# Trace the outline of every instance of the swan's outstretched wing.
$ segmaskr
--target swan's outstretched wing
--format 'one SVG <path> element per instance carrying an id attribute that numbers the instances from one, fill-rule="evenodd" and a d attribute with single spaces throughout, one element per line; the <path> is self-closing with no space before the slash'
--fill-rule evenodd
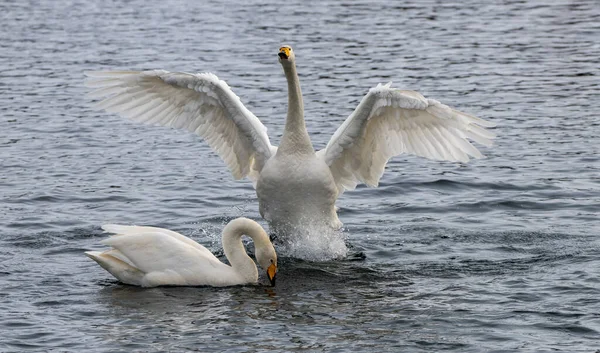
<path id="1" fill-rule="evenodd" d="M 403 153 L 407 153 L 432 159 L 439 160 L 467 162 L 469 157 L 482 158 L 482 154 L 469 142 L 467 138 L 484 145 L 490 146 L 495 135 L 481 127 L 491 127 L 495 125 L 479 118 L 460 112 L 432 99 L 427 99 L 417 92 L 394 89 L 390 83 L 372 88 L 354 111 L 337 130 L 325 148 L 317 153 L 329 166 L 339 191 L 354 189 L 359 181 L 371 186 L 377 186 L 389 158 Z"/>
<path id="2" fill-rule="evenodd" d="M 225 162 L 235 178 L 239 179 L 248 176 L 255 181 L 266 160 L 274 153 L 275 149 L 270 143 L 265 126 L 241 102 L 224 81 L 209 73 L 193 74 L 157 70 L 139 72 L 135 71 L 115 72 L 85 72 L 88 77 L 86 85 L 95 89 L 89 97 L 102 99 L 95 107 L 119 114 L 132 120 L 149 124 L 156 124 L 191 131 L 203 137 Z"/>

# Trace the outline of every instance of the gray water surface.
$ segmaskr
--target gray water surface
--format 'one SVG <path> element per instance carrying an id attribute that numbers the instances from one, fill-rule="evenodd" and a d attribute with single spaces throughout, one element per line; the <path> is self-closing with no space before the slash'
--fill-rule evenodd
<path id="1" fill-rule="evenodd" d="M 210 1 L 59 1 L 0 2 L 0 351 L 146 352 L 151 351 L 251 352 L 268 351 L 345 352 L 596 352 L 600 346 L 600 131 L 599 105 L 600 7 L 596 1 L 474 1 L 466 3 L 399 1 L 248 1 L 239 3 Z M 220 231 L 227 221 L 240 215 L 260 220 L 255 194 L 250 181 L 234 181 L 221 160 L 195 135 L 165 128 L 142 126 L 108 113 L 92 111 L 83 82 L 85 70 L 161 69 L 192 72 L 209 71 L 224 79 L 268 128 L 272 143 L 279 144 L 287 106 L 286 85 L 276 50 L 284 43 L 294 46 L 304 96 L 307 126 L 316 147 L 320 149 L 371 87 L 388 81 L 498 124 L 496 145 L 480 149 L 488 158 L 467 164 L 436 162 L 410 156 L 392 158 L 377 190 L 362 186 L 341 196 L 339 216 L 352 254 L 365 254 L 337 261 L 309 262 L 282 257 L 277 285 L 224 288 L 139 288 L 121 285 L 82 253 L 99 249 L 102 223 L 152 225 L 176 230 L 221 254 Z"/>

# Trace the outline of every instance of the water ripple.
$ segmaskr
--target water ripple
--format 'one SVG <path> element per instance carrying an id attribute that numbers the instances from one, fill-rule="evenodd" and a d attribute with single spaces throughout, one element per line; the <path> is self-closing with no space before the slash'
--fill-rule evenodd
<path id="1" fill-rule="evenodd" d="M 52 2 L 0 2 L 0 29 L 5 35 L 0 44 L 0 281 L 0 351 L 72 351 L 111 352 L 152 351 L 276 351 L 479 352 L 597 351 L 600 338 L 600 281 L 595 270 L 600 264 L 599 220 L 600 206 L 600 123 L 598 119 L 600 9 L 593 0 L 508 2 L 370 1 L 304 3 L 297 1 L 251 1 L 230 6 L 213 2 L 185 1 L 181 3 L 132 1 L 106 4 L 57 0 Z M 287 100 L 284 80 L 275 52 L 283 42 L 295 46 L 304 96 L 307 129 L 320 150 L 370 87 L 390 81 L 496 123 L 497 144 L 481 150 L 488 158 L 461 164 L 429 161 L 407 155 L 391 159 L 378 189 L 361 186 L 343 195 L 338 204 L 349 254 L 343 261 L 305 262 L 283 257 L 277 287 L 191 288 L 140 289 L 119 284 L 82 254 L 84 250 L 101 249 L 102 223 L 146 224 L 173 229 L 200 242 L 222 257 L 219 233 L 228 220 L 240 216 L 260 219 L 251 183 L 234 181 L 217 156 L 195 135 L 163 128 L 137 125 L 115 116 L 91 110 L 82 81 L 85 70 L 156 69 L 214 72 L 227 81 L 251 111 L 264 122 L 275 145 L 282 136 Z"/>

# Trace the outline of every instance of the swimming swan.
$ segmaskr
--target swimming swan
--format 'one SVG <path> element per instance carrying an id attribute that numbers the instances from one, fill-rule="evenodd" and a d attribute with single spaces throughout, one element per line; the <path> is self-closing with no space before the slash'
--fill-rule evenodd
<path id="1" fill-rule="evenodd" d="M 274 286 L 277 269 L 277 256 L 267 234 L 259 224 L 247 218 L 238 218 L 229 222 L 224 229 L 222 235 L 223 249 L 231 266 L 222 263 L 207 249 L 193 240 L 173 231 L 161 228 L 117 225 L 106 225 L 102 227 L 105 231 L 116 234 L 100 242 L 113 248 L 102 252 L 92 251 L 84 253 L 123 283 L 145 287 L 152 287 L 164 285 L 191 286 L 212 286 L 217 287 L 258 283 L 258 273 L 256 264 L 246 253 L 241 239 L 243 234 L 249 236 L 254 241 L 256 258 L 261 267 L 266 270 L 270 282 Z"/>
<path id="2" fill-rule="evenodd" d="M 371 88 L 354 111 L 340 126 L 324 149 L 315 152 L 305 126 L 303 101 L 292 48 L 285 45 L 279 49 L 278 56 L 287 80 L 288 92 L 288 110 L 284 131 L 279 147 L 271 145 L 265 126 L 241 102 L 225 82 L 210 73 L 196 74 L 158 70 L 144 71 L 87 72 L 87 86 L 94 88 L 90 97 L 101 99 L 95 107 L 119 114 L 134 121 L 188 130 L 202 136 L 225 162 L 235 179 L 246 177 L 252 180 L 258 197 L 260 215 L 268 221 L 273 231 L 288 226 L 301 230 L 309 221 L 312 226 L 321 224 L 336 229 L 342 226 L 337 216 L 335 202 L 344 191 L 354 189 L 359 182 L 372 186 L 377 186 L 386 164 L 391 157 L 406 153 L 437 160 L 468 162 L 470 157 L 480 158 L 484 157 L 467 139 L 490 147 L 495 135 L 482 127 L 494 127 L 492 123 L 458 111 L 416 92 L 392 88 L 390 83 Z"/>

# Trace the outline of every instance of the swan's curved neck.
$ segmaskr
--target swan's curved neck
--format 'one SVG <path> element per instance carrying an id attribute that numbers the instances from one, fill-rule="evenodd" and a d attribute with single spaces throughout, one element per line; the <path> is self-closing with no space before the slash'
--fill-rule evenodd
<path id="1" fill-rule="evenodd" d="M 288 85 L 288 112 L 284 132 L 278 151 L 279 152 L 290 154 L 301 154 L 310 153 L 314 154 L 314 149 L 305 126 L 303 100 L 295 63 L 291 63 L 282 65 L 284 70 Z"/>
<path id="2" fill-rule="evenodd" d="M 258 271 L 255 263 L 247 254 L 242 242 L 242 236 L 246 235 L 253 239 L 255 248 L 259 247 L 263 242 L 269 241 L 268 237 L 259 225 L 247 219 L 241 219 L 232 220 L 224 229 L 222 235 L 223 249 L 227 258 L 235 272 L 244 278 L 248 282 L 256 282 L 258 278 Z"/>

